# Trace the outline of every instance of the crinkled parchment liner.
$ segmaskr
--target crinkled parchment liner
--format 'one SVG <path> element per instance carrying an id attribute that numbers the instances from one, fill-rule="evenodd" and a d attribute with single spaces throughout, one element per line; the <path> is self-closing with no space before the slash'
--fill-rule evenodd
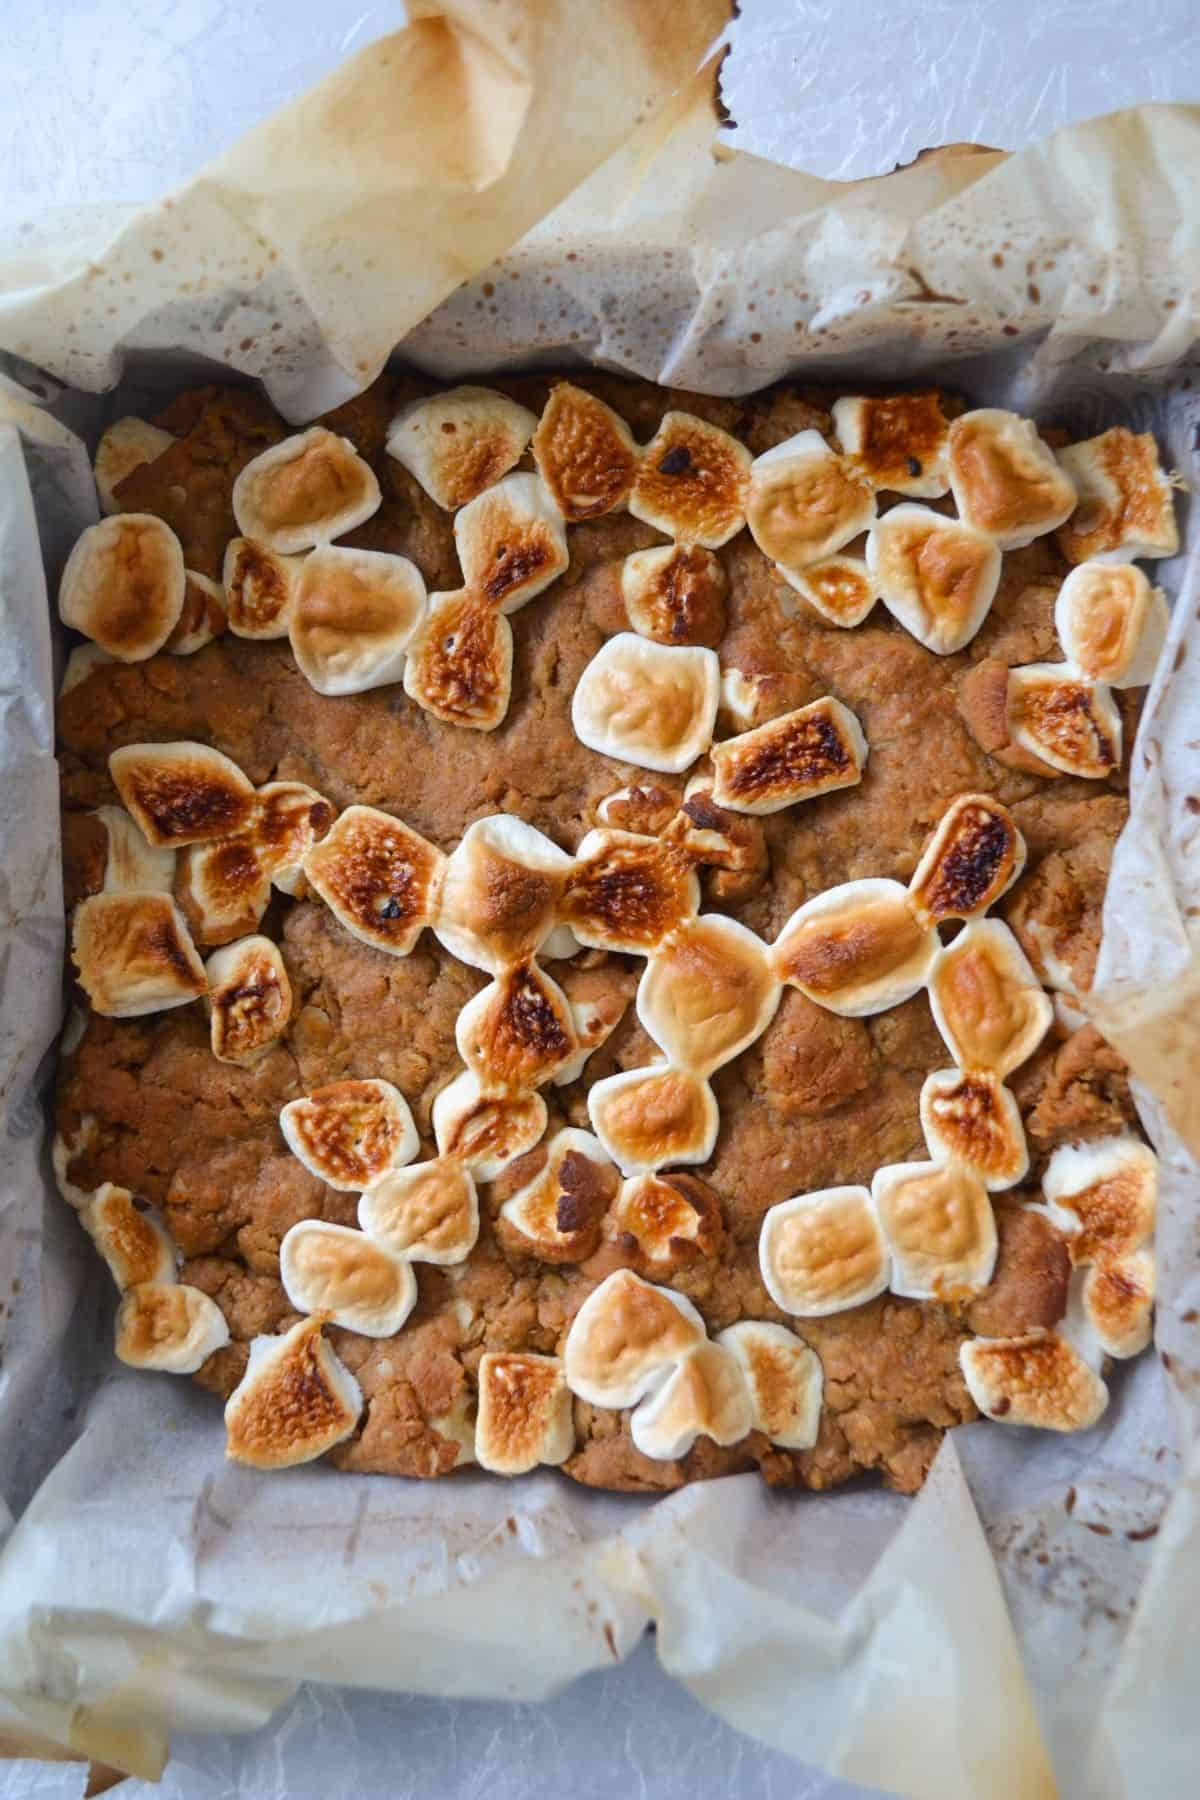
<path id="1" fill-rule="evenodd" d="M 0 1074 L 8 1142 L 0 1189 L 0 1483 L 15 1505 L 64 1443 L 60 1417 L 87 1399 L 86 1428 L 48 1474 L 0 1553 L 0 1754 L 50 1745 L 147 1775 L 161 1767 L 171 1729 L 251 1729 L 308 1679 L 453 1695 L 535 1698 L 629 1650 L 652 1618 L 662 1664 L 732 1724 L 845 1777 L 924 1797 L 1052 1794 L 1111 1796 L 1184 1792 L 1194 1778 L 1200 1637 L 1194 1598 L 1200 1531 L 1197 1170 L 1178 1134 L 1197 1135 L 1187 1076 L 1200 1054 L 1195 918 L 1200 915 L 1200 579 L 1181 557 L 1163 576 L 1177 598 L 1172 634 L 1134 756 L 1133 817 L 1117 851 L 1094 1010 L 1138 1071 L 1145 1121 L 1166 1159 L 1159 1351 L 1123 1372 L 1102 1429 L 1075 1440 L 970 1426 L 946 1441 L 922 1496 L 910 1503 L 873 1491 L 775 1498 L 745 1476 L 647 1504 L 579 1491 L 550 1474 L 507 1486 L 471 1473 L 433 1486 L 303 1469 L 269 1478 L 224 1463 L 211 1401 L 184 1384 L 114 1370 L 108 1309 L 76 1226 L 47 1185 L 39 1103 L 58 1012 L 59 908 L 48 611 L 34 531 L 35 508 L 51 574 L 93 506 L 84 451 L 59 421 L 86 422 L 88 403 L 37 379 L 34 396 L 0 386 L 0 670 L 3 678 Z M 714 155 L 709 73 L 687 83 L 719 23 L 714 5 L 674 6 L 668 43 L 628 34 L 643 12 L 568 0 L 533 8 L 459 1 L 372 48 L 157 208 L 28 234 L 0 269 L 0 344 L 76 389 L 196 369 L 200 357 L 261 378 L 292 417 L 306 417 L 367 381 L 401 337 L 405 355 L 445 374 L 575 357 L 717 392 L 747 391 L 785 373 L 902 375 L 959 361 L 970 389 L 1091 427 L 1129 413 L 1159 431 L 1186 473 L 1199 410 L 1182 363 L 1196 329 L 1198 111 L 1159 107 L 1092 122 L 1014 156 L 953 149 L 882 180 L 841 188 L 744 156 Z"/>

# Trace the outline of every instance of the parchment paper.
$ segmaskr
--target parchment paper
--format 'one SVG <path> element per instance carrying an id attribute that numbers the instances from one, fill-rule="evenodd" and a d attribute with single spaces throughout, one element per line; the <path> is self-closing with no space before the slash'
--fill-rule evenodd
<path id="1" fill-rule="evenodd" d="M 1200 1454 L 1196 1451 L 1198 1186 L 1185 1075 L 1199 1053 L 1195 1008 L 1177 1002 L 1197 976 L 1200 636 L 1195 552 L 1161 573 L 1177 605 L 1135 759 L 1132 820 L 1113 869 L 1095 1007 L 1140 1074 L 1144 1118 L 1166 1163 L 1158 1340 L 1172 1368 L 1148 1356 L 1121 1374 L 1101 1428 L 1064 1441 L 980 1425 L 953 1434 L 916 1502 L 871 1491 L 776 1499 L 747 1477 L 690 1489 L 654 1505 L 580 1492 L 555 1475 L 505 1485 L 474 1473 L 433 1485 L 348 1477 L 315 1466 L 268 1478 L 225 1464 L 213 1402 L 183 1382 L 119 1371 L 109 1355 L 111 1307 L 74 1222 L 43 1181 L 38 1071 L 57 1025 L 60 953 L 46 598 L 32 530 L 35 505 L 53 578 L 65 544 L 91 516 L 85 454 L 58 420 L 87 424 L 87 403 L 40 380 L 41 394 L 0 393 L 0 749 L 6 757 L 0 1042 L 8 1154 L 0 1178 L 0 1489 L 19 1520 L 0 1556 L 0 1744 L 52 1743 L 151 1776 L 174 1729 L 249 1730 L 307 1679 L 453 1695 L 536 1698 L 630 1650 L 651 1618 L 662 1664 L 730 1722 L 839 1775 L 920 1796 L 1115 1795 L 1175 1793 L 1195 1766 L 1200 1624 L 1187 1594 L 1200 1544 Z M 167 202 L 111 230 L 103 221 L 0 262 L 0 344 L 76 388 L 191 371 L 202 357 L 261 376 L 293 417 L 305 417 L 366 381 L 401 337 L 405 356 L 446 374 L 576 356 L 717 392 L 746 391 L 781 374 L 901 374 L 946 365 L 980 399 L 1006 398 L 1085 433 L 1118 416 L 1153 426 L 1192 476 L 1198 408 L 1182 361 L 1195 336 L 1200 209 L 1185 176 L 1200 154 L 1200 113 L 1166 107 L 1113 116 L 1013 157 L 953 151 L 881 181 L 842 189 L 748 157 L 714 156 L 709 73 L 686 86 L 718 23 L 709 7 L 673 7 L 670 44 L 618 49 L 618 13 L 576 4 L 469 6 L 461 0 L 362 56 Z M 591 136 L 561 130 L 569 106 Z"/>

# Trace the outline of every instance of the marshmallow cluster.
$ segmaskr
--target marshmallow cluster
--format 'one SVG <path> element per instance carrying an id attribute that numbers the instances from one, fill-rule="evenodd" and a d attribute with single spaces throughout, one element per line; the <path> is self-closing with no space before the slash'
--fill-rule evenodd
<path id="1" fill-rule="evenodd" d="M 1058 1330 L 1002 1339 L 977 1338 L 963 1344 L 959 1357 L 966 1385 L 980 1411 L 994 1420 L 1061 1431 L 1081 1430 L 1097 1422 L 1110 1397 L 1102 1373 L 1104 1359 L 1136 1357 L 1149 1343 L 1155 1291 L 1155 1261 L 1151 1246 L 1157 1212 L 1158 1160 L 1147 1145 L 1125 1134 L 1077 1145 L 1063 1144 L 1053 1153 L 1042 1180 L 1043 1201 L 1027 1208 L 1044 1215 L 1063 1237 L 1073 1267 L 1066 1316 Z"/>
<path id="2" fill-rule="evenodd" d="M 778 975 L 824 1007 L 847 1016 L 862 1016 L 894 1006 L 926 986 L 933 1016 L 956 1066 L 928 1075 L 919 1105 L 930 1161 L 881 1167 L 870 1187 L 847 1186 L 800 1195 L 768 1209 L 760 1235 L 760 1266 L 765 1286 L 778 1305 L 795 1316 L 820 1316 L 862 1304 L 885 1289 L 916 1299 L 957 1300 L 976 1294 L 991 1280 L 997 1244 L 989 1191 L 1015 1185 L 1028 1171 L 1028 1155 L 1019 1110 L 1003 1079 L 1030 1056 L 1050 1026 L 1053 1008 L 1008 926 L 983 916 L 1020 874 L 1026 853 L 1008 809 L 986 795 L 964 795 L 954 801 L 932 835 L 909 885 L 874 879 L 845 884 L 806 902 L 785 926 L 771 952 Z M 936 926 L 951 919 L 964 924 L 950 945 L 940 945 Z"/>
<path id="3" fill-rule="evenodd" d="M 626 1268 L 607 1276 L 584 1301 L 567 1332 L 562 1364 L 567 1389 L 585 1402 L 600 1408 L 631 1409 L 630 1432 L 637 1450 L 653 1460 L 672 1461 L 687 1454 L 702 1434 L 721 1446 L 730 1446 L 757 1430 L 787 1448 L 810 1448 L 816 1440 L 822 1394 L 822 1371 L 816 1355 L 787 1328 L 747 1320 L 709 1340 L 703 1319 L 689 1300 L 669 1287 L 651 1284 Z"/>

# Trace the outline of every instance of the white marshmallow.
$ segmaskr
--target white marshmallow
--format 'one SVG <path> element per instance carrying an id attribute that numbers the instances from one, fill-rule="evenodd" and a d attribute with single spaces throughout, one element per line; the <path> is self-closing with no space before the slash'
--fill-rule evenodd
<path id="1" fill-rule="evenodd" d="M 117 659 L 101 648 L 97 643 L 87 642 L 72 648 L 66 661 L 59 690 L 60 699 L 85 682 L 97 667 L 114 664 Z"/>
<path id="2" fill-rule="evenodd" d="M 82 1114 L 75 1130 L 70 1133 L 56 1132 L 51 1147 L 51 1160 L 57 1188 L 62 1198 L 77 1211 L 90 1200 L 95 1190 L 81 1187 L 69 1179 L 69 1167 L 79 1157 L 89 1155 L 97 1146 L 99 1139 L 99 1125 L 94 1114 Z"/>
<path id="3" fill-rule="evenodd" d="M 706 1340 L 705 1322 L 689 1300 L 670 1289 L 648 1283 L 624 1268 L 608 1276 L 588 1296 L 573 1319 L 563 1349 L 563 1367 L 569 1391 L 596 1407 L 617 1408 L 632 1406 L 663 1378 L 664 1372 L 682 1356 Z"/>
<path id="4" fill-rule="evenodd" d="M 208 577 L 187 568 L 185 572 L 185 592 L 181 614 L 164 647 L 171 655 L 190 656 L 204 648 L 226 629 L 228 622 L 222 586 Z"/>
<path id="5" fill-rule="evenodd" d="M 280 1278 L 290 1304 L 301 1313 L 326 1315 L 340 1327 L 373 1338 L 391 1337 L 402 1328 L 417 1300 L 417 1284 L 409 1264 L 360 1231 L 309 1218 L 293 1225 L 285 1234 L 280 1245 Z"/>
<path id="6" fill-rule="evenodd" d="M 1083 1272 L 1081 1286 L 1081 1307 L 1089 1329 L 1103 1354 L 1120 1359 L 1135 1357 L 1147 1347 L 1151 1339 L 1156 1287 L 1156 1266 L 1153 1251 L 1141 1250 L 1122 1257 L 1094 1264 Z"/>
<path id="7" fill-rule="evenodd" d="M 604 644 L 581 675 L 572 700 L 572 726 L 583 745 L 613 759 L 660 772 L 681 772 L 707 750 L 711 742 L 720 694 L 720 666 L 714 651 L 698 646 L 672 648 L 630 633 L 619 633 Z"/>
<path id="8" fill-rule="evenodd" d="M 418 1133 L 408 1105 L 400 1091 L 386 1080 L 373 1078 L 333 1082 L 283 1106 L 280 1113 L 280 1129 L 291 1151 L 315 1177 L 338 1191 L 361 1192 L 413 1159 L 419 1147 Z"/>
<path id="9" fill-rule="evenodd" d="M 108 838 L 102 891 L 106 893 L 139 893 L 152 892 L 173 893 L 176 858 L 174 849 L 149 846 L 140 828 L 123 808 L 106 804 L 96 809 L 94 816 L 103 823 Z"/>
<path id="10" fill-rule="evenodd" d="M 636 1407 L 630 1420 L 630 1435 L 637 1450 L 655 1460 L 673 1461 L 687 1454 L 702 1434 L 724 1448 L 740 1441 L 752 1430 L 753 1408 L 749 1384 L 738 1359 L 723 1345 L 704 1342 L 685 1354 L 658 1387 Z"/>
<path id="11" fill-rule="evenodd" d="M 997 1339 L 978 1338 L 964 1341 L 958 1354 L 965 1383 L 976 1406 L 988 1417 L 1007 1424 L 1026 1425 L 1065 1432 L 1088 1429 L 1097 1422 L 1107 1406 L 1108 1392 L 1102 1380 L 1070 1342 L 1056 1333 Z"/>
<path id="12" fill-rule="evenodd" d="M 380 487 L 372 469 L 358 454 L 351 442 L 321 426 L 314 426 L 271 447 L 246 464 L 235 480 L 232 496 L 233 512 L 241 535 L 282 554 L 293 554 L 333 540 L 371 518 L 381 503 Z"/>
<path id="13" fill-rule="evenodd" d="M 891 509 L 868 534 L 865 559 L 886 607 L 917 641 L 936 654 L 947 655 L 962 649 L 978 634 L 994 600 L 1001 574 L 1001 553 L 986 532 L 961 519 L 953 519 L 921 505 L 904 503 Z"/>
<path id="14" fill-rule="evenodd" d="M 270 899 L 271 883 L 248 837 L 238 837 L 185 846 L 179 854 L 175 891 L 197 943 L 204 946 L 220 945 L 256 932 Z"/>
<path id="15" fill-rule="evenodd" d="M 404 556 L 324 545 L 306 557 L 296 580 L 288 624 L 289 639 L 298 667 L 317 693 L 334 696 L 357 693 L 398 682 L 402 676 L 407 648 L 426 611 L 426 586 L 419 570 Z"/>
<path id="16" fill-rule="evenodd" d="M 531 411 L 493 390 L 465 384 L 409 403 L 392 419 L 387 438 L 387 452 L 407 469 L 436 504 L 450 511 L 466 504 L 508 472 L 519 461 L 539 421 Z"/>
<path id="17" fill-rule="evenodd" d="M 229 1459 L 261 1469 L 286 1468 L 316 1459 L 352 1433 L 363 1408 L 363 1395 L 358 1383 L 324 1339 L 319 1319 L 305 1319 L 280 1336 L 259 1335 L 251 1342 L 244 1376 L 224 1407 Z M 294 1403 L 297 1392 L 304 1395 L 303 1407 Z"/>
<path id="18" fill-rule="evenodd" d="M 880 596 L 878 581 L 863 557 L 837 554 L 795 571 L 780 570 L 789 584 L 815 611 L 833 625 L 848 629 L 859 625 L 872 610 Z"/>
<path id="19" fill-rule="evenodd" d="M 858 1186 L 842 1186 L 801 1195 L 770 1207 L 764 1216 L 759 1243 L 760 1272 L 769 1295 L 782 1310 L 797 1317 L 822 1317 L 866 1303 L 885 1289 L 890 1277 L 890 1256 L 868 1189 Z"/>
<path id="20" fill-rule="evenodd" d="M 781 1448 L 800 1450 L 812 1448 L 817 1441 L 823 1395 L 823 1370 L 817 1354 L 788 1328 L 770 1322 L 743 1320 L 721 1332 L 715 1342 L 733 1355 L 740 1364 L 749 1389 L 752 1413 L 752 1426 Z"/>

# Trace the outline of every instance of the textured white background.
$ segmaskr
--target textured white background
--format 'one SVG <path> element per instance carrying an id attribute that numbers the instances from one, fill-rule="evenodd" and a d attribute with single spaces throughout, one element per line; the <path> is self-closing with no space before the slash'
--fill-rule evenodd
<path id="1" fill-rule="evenodd" d="M 1195 0 L 1057 0 L 896 0 L 814 5 L 805 0 L 744 0 L 725 74 L 725 97 L 738 124 L 730 143 L 824 175 L 846 178 L 881 173 L 926 146 L 966 139 L 1010 148 L 1089 115 L 1148 100 L 1200 100 L 1200 7 Z M 323 1783 L 319 1800 L 550 1800 L 831 1800 L 851 1794 L 729 1730 L 661 1674 L 646 1643 L 622 1668 L 592 1676 L 540 1709 L 353 1694 L 319 1708 L 303 1695 L 274 1728 L 232 1743 L 180 1741 L 161 1789 L 123 1785 L 128 1800 L 313 1800 L 303 1775 L 310 1754 L 345 1771 L 336 1790 Z M 52 206 L 149 198 L 186 175 L 231 137 L 307 86 L 350 51 L 403 22 L 401 4 L 326 0 L 60 0 L 52 7 L 0 0 L 5 99 L 0 109 L 0 218 L 28 218 Z M 18 1800 L 55 1800 L 81 1792 L 81 1773 L 31 1766 Z"/>

